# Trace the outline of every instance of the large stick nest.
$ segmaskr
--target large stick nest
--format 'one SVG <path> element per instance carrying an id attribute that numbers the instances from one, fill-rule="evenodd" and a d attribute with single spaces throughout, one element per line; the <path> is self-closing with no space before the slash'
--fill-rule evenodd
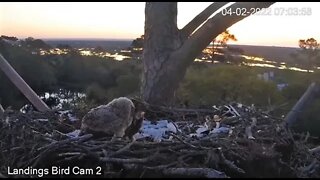
<path id="1" fill-rule="evenodd" d="M 203 124 L 205 115 L 217 113 L 221 115 L 221 111 L 211 110 L 196 110 L 149 107 L 147 114 L 154 117 L 160 116 L 175 119 L 175 123 L 181 131 L 169 134 L 171 140 L 164 140 L 160 142 L 154 142 L 148 139 L 111 141 L 111 137 L 93 138 L 91 133 L 76 137 L 70 137 L 65 134 L 76 130 L 80 125 L 63 119 L 57 114 L 52 112 L 46 113 L 35 112 L 28 114 L 17 112 L 7 112 L 2 115 L 0 123 L 0 177 L 39 177 L 40 169 L 49 169 L 45 177 L 134 177 L 285 177 L 320 177 L 320 159 L 319 152 L 313 152 L 309 150 L 315 147 L 314 138 L 303 134 L 294 134 L 282 127 L 282 119 L 275 118 L 259 111 L 252 110 L 247 112 L 238 110 L 240 117 L 226 118 L 220 123 L 232 126 L 232 133 L 220 134 L 210 134 L 203 137 L 190 137 L 189 134 L 195 131 L 188 125 L 192 124 Z M 60 173 L 52 175 L 52 167 L 70 168 L 70 172 L 66 174 Z M 28 174 L 8 174 L 15 169 L 29 169 L 38 170 Z M 76 167 L 93 170 L 85 174 L 78 175 L 71 172 Z M 248 127 L 250 127 L 253 138 L 248 138 Z M 253 126 L 252 117 L 257 120 Z"/>

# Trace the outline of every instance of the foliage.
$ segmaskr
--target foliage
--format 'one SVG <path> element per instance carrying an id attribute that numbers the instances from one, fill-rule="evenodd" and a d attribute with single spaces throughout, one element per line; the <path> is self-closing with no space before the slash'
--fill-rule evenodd
<path id="1" fill-rule="evenodd" d="M 226 102 L 236 101 L 248 104 L 254 104 L 262 106 L 267 105 L 269 101 L 276 104 L 283 100 L 282 95 L 278 92 L 275 84 L 271 82 L 266 82 L 258 79 L 254 71 L 247 67 L 226 65 L 222 65 L 217 67 L 213 66 L 203 69 L 190 68 L 188 71 L 185 79 L 177 94 L 181 94 L 181 99 L 188 98 L 191 104 L 204 105 L 220 104 Z"/>
<path id="2" fill-rule="evenodd" d="M 137 61 L 116 61 L 95 56 L 81 56 L 78 51 L 72 49 L 66 45 L 61 45 L 58 47 L 66 47 L 70 49 L 69 54 L 53 55 L 54 54 L 41 56 L 37 54 L 32 54 L 32 51 L 38 49 L 33 47 L 31 48 L 25 43 L 21 43 L 22 46 L 12 46 L 0 40 L 0 51 L 13 67 L 32 88 L 39 96 L 45 92 L 56 92 L 60 89 L 66 89 L 75 92 L 87 92 L 88 96 L 87 100 L 97 103 L 105 102 L 116 96 L 127 96 L 134 92 L 138 93 L 140 80 L 141 64 Z M 0 90 L 0 103 L 6 107 L 10 105 L 17 109 L 27 103 L 26 99 L 8 79 L 1 71 L 0 82 L 2 84 Z M 34 42 L 33 38 L 29 38 L 27 42 Z"/>
<path id="3" fill-rule="evenodd" d="M 300 50 L 295 53 L 291 54 L 291 56 L 296 65 L 298 64 L 302 64 L 305 69 L 306 67 L 308 71 L 315 69 L 315 66 L 319 66 L 320 64 L 319 59 L 320 55 L 319 50 L 320 45 L 315 38 L 309 38 L 305 40 L 303 39 L 299 40 L 298 44 L 300 48 Z"/>

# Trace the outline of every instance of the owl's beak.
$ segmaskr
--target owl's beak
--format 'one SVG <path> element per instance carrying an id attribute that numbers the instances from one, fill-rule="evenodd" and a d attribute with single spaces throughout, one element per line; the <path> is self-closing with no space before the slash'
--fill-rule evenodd
<path id="1" fill-rule="evenodd" d="M 143 111 L 139 112 L 136 114 L 136 119 L 144 118 L 145 112 Z"/>

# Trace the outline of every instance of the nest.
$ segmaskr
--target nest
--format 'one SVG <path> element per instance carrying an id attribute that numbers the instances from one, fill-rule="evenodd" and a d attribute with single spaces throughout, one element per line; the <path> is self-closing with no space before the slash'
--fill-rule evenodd
<path id="1" fill-rule="evenodd" d="M 283 128 L 282 120 L 248 107 L 232 107 L 235 116 L 227 116 L 231 111 L 223 109 L 227 106 L 222 106 L 221 108 L 202 110 L 178 109 L 159 107 L 149 107 L 147 114 L 154 117 L 166 117 L 174 120 L 180 132 L 167 134 L 170 138 L 157 143 L 146 138 L 133 141 L 125 140 L 111 141 L 111 137 L 94 138 L 91 134 L 73 137 L 67 135 L 78 128 L 79 122 L 70 121 L 61 118 L 59 114 L 51 112 L 45 113 L 34 112 L 29 114 L 25 114 L 18 112 L 6 112 L 1 119 L 0 124 L 0 177 L 144 177 L 205 177 L 209 178 L 238 177 L 320 177 L 320 157 L 318 152 L 309 151 L 316 145 L 311 143 L 315 138 L 301 134 L 295 134 Z M 189 135 L 196 130 L 189 124 L 202 125 L 207 115 L 218 114 L 225 118 L 220 122 L 233 130 L 223 134 L 208 134 L 201 137 L 193 137 Z"/>

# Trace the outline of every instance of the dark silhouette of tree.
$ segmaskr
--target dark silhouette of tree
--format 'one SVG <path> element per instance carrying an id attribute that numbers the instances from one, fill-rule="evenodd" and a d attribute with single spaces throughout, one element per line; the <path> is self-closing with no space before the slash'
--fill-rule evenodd
<path id="1" fill-rule="evenodd" d="M 1 35 L 0 39 L 3 39 L 12 41 L 16 41 L 19 39 L 17 37 L 11 36 Z"/>
<path id="2" fill-rule="evenodd" d="M 224 16 L 221 12 L 209 18 L 212 14 L 227 4 L 227 2 L 216 2 L 211 4 L 203 11 L 199 14 L 184 27 L 178 30 L 177 23 L 177 2 L 147 2 L 145 8 L 145 26 L 144 41 L 143 64 L 144 69 L 143 74 L 141 90 L 144 100 L 153 104 L 168 104 L 173 100 L 174 94 L 180 83 L 184 77 L 188 67 L 201 52 L 209 45 L 212 40 L 231 26 L 248 16 L 242 16 L 232 15 Z M 267 8 L 275 2 L 237 2 L 226 8 L 249 10 L 251 8 Z"/>
<path id="3" fill-rule="evenodd" d="M 141 35 L 141 37 L 137 38 L 134 40 L 133 41 L 131 45 L 131 46 L 133 49 L 136 48 L 143 48 L 144 36 L 145 35 Z"/>
<path id="4" fill-rule="evenodd" d="M 213 64 L 214 60 L 218 60 L 218 61 L 222 59 L 224 60 L 226 58 L 217 58 L 217 56 L 224 56 L 227 52 L 228 54 L 228 50 L 227 43 L 229 41 L 237 41 L 237 39 L 234 34 L 230 34 L 228 30 L 225 30 L 224 32 L 219 35 L 214 39 L 212 41 L 212 48 L 209 49 L 209 55 L 212 62 Z"/>
<path id="5" fill-rule="evenodd" d="M 31 37 L 29 37 L 25 39 L 25 44 L 27 48 L 28 46 L 28 48 L 33 50 L 34 49 L 50 49 L 51 47 L 50 45 L 46 44 L 43 40 L 39 39 L 35 39 Z"/>
<path id="6" fill-rule="evenodd" d="M 310 38 L 306 40 L 299 40 L 299 47 L 302 49 L 301 54 L 305 55 L 307 58 L 307 69 L 309 73 L 313 65 L 316 64 L 317 57 L 319 53 L 319 43 L 314 38 Z"/>

